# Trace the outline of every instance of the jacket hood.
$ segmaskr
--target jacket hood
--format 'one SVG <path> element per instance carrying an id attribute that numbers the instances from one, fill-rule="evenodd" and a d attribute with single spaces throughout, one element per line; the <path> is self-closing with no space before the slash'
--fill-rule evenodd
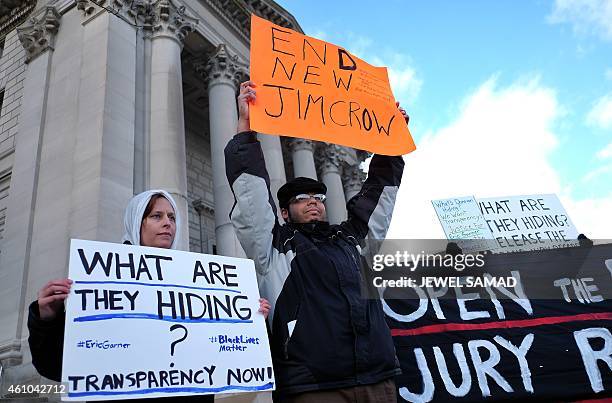
<path id="1" fill-rule="evenodd" d="M 176 249 L 178 236 L 180 232 L 181 221 L 178 209 L 175 201 L 169 193 L 160 189 L 145 191 L 133 197 L 129 202 L 125 210 L 124 219 L 124 234 L 122 238 L 122 243 L 128 242 L 134 245 L 140 245 L 140 233 L 141 225 L 144 213 L 149 202 L 154 195 L 159 194 L 166 198 L 170 203 L 175 212 L 176 222 L 176 233 L 170 249 Z"/>

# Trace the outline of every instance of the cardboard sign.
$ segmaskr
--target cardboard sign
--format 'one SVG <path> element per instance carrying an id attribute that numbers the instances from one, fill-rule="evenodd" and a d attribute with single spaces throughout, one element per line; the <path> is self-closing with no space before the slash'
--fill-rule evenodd
<path id="1" fill-rule="evenodd" d="M 62 381 L 68 386 L 64 400 L 98 400 L 166 397 L 181 395 L 274 390 L 274 377 L 263 315 L 259 311 L 259 296 L 254 266 L 251 260 L 162 249 L 73 239 L 71 243 L 69 275 L 74 282 L 67 302 L 63 360 Z"/>
<path id="2" fill-rule="evenodd" d="M 252 130 L 264 133 L 304 138 L 353 147 L 384 155 L 402 155 L 414 150 L 415 146 L 405 121 L 395 105 L 395 99 L 390 88 L 386 68 L 372 66 L 340 47 L 273 24 L 252 14 L 251 20 L 250 79 L 256 83 L 257 100 L 250 108 L 250 125 Z"/>
<path id="3" fill-rule="evenodd" d="M 547 249 L 558 247 L 576 246 L 578 233 L 556 195 L 552 194 L 536 195 L 486 198 L 478 200 L 479 208 L 493 236 L 495 248 L 494 252 L 508 252 Z"/>
<path id="4" fill-rule="evenodd" d="M 488 254 L 482 270 L 491 278 L 514 278 L 515 286 L 482 286 L 478 291 L 461 287 L 419 287 L 387 288 L 383 293 L 383 306 L 403 373 L 395 378 L 400 402 L 437 402 L 512 401 L 575 401 L 587 398 L 603 398 L 612 396 L 612 267 L 612 244 L 582 247 L 527 252 L 515 254 Z"/>
<path id="5" fill-rule="evenodd" d="M 491 241 L 493 237 L 484 218 L 479 209 L 477 202 L 473 196 L 459 197 L 450 199 L 432 200 L 433 205 L 448 240 L 456 240 L 460 248 L 465 252 L 490 250 L 493 247 Z"/>

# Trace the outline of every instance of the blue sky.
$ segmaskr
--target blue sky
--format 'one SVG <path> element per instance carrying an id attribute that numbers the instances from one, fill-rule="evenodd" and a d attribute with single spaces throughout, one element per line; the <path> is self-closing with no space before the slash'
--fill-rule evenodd
<path id="1" fill-rule="evenodd" d="M 612 238 L 612 0 L 490 1 L 380 1 L 374 8 L 371 1 L 282 0 L 278 3 L 295 16 L 306 34 L 340 45 L 372 64 L 388 66 L 395 96 L 406 107 L 411 117 L 411 128 L 418 150 L 405 157 L 407 165 L 390 235 L 397 237 L 444 237 L 429 200 L 464 195 L 484 197 L 556 192 L 580 232 L 599 238 Z"/>

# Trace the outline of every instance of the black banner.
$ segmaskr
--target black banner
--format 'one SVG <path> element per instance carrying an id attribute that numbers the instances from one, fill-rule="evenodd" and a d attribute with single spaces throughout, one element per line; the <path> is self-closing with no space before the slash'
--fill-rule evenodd
<path id="1" fill-rule="evenodd" d="M 385 288 L 383 304 L 403 372 L 396 380 L 400 402 L 451 402 L 519 400 L 540 400 L 567 401 L 612 396 L 612 303 L 610 298 L 612 279 L 612 244 L 485 256 L 485 265 L 478 270 L 492 278 L 517 278 L 516 286 L 506 284 L 469 288 L 458 286 Z"/>

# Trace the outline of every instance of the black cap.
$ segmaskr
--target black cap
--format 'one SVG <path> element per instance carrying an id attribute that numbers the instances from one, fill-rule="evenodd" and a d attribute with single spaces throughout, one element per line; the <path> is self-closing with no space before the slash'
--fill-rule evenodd
<path id="1" fill-rule="evenodd" d="M 280 208 L 288 208 L 290 199 L 299 194 L 305 193 L 326 194 L 327 188 L 325 184 L 310 178 L 304 177 L 297 177 L 281 186 L 277 193 Z"/>

